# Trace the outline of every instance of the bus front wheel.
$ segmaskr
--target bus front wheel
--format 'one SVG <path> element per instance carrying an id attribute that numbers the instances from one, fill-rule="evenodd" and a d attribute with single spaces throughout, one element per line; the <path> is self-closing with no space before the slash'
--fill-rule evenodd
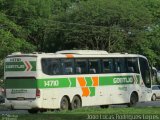
<path id="1" fill-rule="evenodd" d="M 72 101 L 71 104 L 71 110 L 76 109 L 81 107 L 82 105 L 80 97 L 76 96 L 74 96 Z"/>
<path id="2" fill-rule="evenodd" d="M 156 101 L 156 96 L 157 95 L 153 94 L 151 99 L 152 101 Z"/>
<path id="3" fill-rule="evenodd" d="M 64 96 L 61 100 L 60 105 L 60 109 L 63 110 L 68 110 L 69 106 L 69 102 L 67 98 L 67 97 Z"/>
<path id="4" fill-rule="evenodd" d="M 130 103 L 127 104 L 128 107 L 133 107 L 137 104 L 138 100 L 138 95 L 134 92 L 133 92 L 130 97 Z"/>

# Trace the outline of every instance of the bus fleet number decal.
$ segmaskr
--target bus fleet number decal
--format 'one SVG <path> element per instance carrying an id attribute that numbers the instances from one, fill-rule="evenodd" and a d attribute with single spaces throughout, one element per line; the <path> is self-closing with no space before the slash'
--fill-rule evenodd
<path id="1" fill-rule="evenodd" d="M 51 80 L 47 81 L 44 81 L 44 86 L 47 87 L 52 87 L 59 86 L 59 81 L 57 80 Z"/>

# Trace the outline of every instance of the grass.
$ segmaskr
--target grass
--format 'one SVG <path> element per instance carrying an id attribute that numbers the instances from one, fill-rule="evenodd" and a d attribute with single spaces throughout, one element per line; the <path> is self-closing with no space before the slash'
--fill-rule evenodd
<path id="1" fill-rule="evenodd" d="M 58 113 L 51 113 L 54 114 L 160 114 L 160 107 L 142 107 L 136 108 L 138 107 L 134 108 L 107 108 L 105 109 L 99 108 L 93 107 L 95 108 L 83 108 L 71 111 L 65 111 L 67 112 L 63 111 L 65 112 L 62 111 Z"/>
<path id="2" fill-rule="evenodd" d="M 88 117 L 92 119 L 100 119 L 100 115 L 104 115 L 110 117 L 113 117 L 117 115 L 142 115 L 140 116 L 147 115 L 155 116 L 157 117 L 150 120 L 158 120 L 160 119 L 160 107 L 151 107 L 129 108 L 109 108 L 104 109 L 93 107 L 89 107 L 91 108 L 81 108 L 76 110 L 70 111 L 50 112 L 52 111 L 41 113 L 35 114 L 31 115 L 31 114 L 22 115 L 18 115 L 12 116 L 13 115 L 7 116 L 11 118 L 16 118 L 15 120 L 49 120 L 83 120 L 88 118 Z M 4 117 L 8 117 L 6 116 L 1 116 Z M 149 120 L 148 118 L 147 116 L 147 120 Z M 158 119 L 157 118 L 158 115 Z M 4 119 L 3 117 L 2 119 Z M 107 118 L 109 119 L 111 118 Z"/>

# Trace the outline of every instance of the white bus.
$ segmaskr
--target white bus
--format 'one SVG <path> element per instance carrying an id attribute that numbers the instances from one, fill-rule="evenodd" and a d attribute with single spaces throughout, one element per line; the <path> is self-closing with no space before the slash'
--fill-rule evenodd
<path id="1" fill-rule="evenodd" d="M 112 104 L 126 104 L 129 106 L 134 106 L 138 102 L 147 101 L 151 101 L 151 76 L 150 67 L 148 61 L 145 56 L 135 54 L 107 53 L 106 51 L 84 50 L 66 50 L 64 51 L 59 51 L 55 53 L 37 53 L 29 54 L 13 53 L 12 55 L 8 55 L 5 60 L 5 71 L 4 75 L 5 79 L 5 88 L 6 94 L 5 105 L 14 109 L 27 109 L 31 113 L 35 113 L 48 109 L 61 109 L 63 110 L 74 109 L 85 106 L 95 106 L 99 105 L 104 108 Z"/>

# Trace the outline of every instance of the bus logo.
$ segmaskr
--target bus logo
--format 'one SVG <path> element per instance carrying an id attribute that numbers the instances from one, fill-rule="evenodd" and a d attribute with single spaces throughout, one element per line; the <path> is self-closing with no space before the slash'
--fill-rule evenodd
<path id="1" fill-rule="evenodd" d="M 124 78 L 114 78 L 113 81 L 114 84 L 127 84 L 135 82 L 134 81 L 132 77 L 127 77 L 129 78 L 126 77 Z"/>
<path id="2" fill-rule="evenodd" d="M 16 62 L 6 62 L 5 65 L 5 71 L 36 71 L 36 61 L 20 61 Z"/>

